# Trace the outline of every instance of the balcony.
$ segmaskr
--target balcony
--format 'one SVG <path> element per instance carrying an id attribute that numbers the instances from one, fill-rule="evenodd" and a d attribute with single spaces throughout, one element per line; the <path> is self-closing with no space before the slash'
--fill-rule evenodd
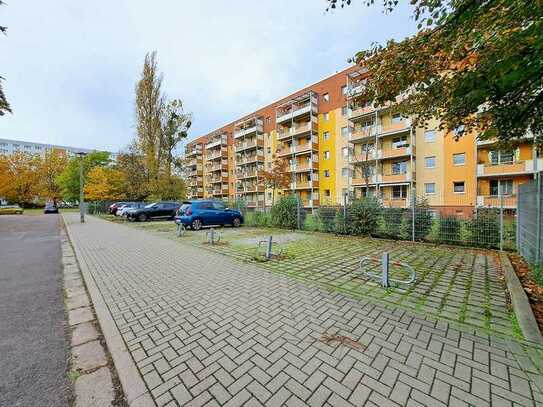
<path id="1" fill-rule="evenodd" d="M 414 173 L 413 175 L 410 171 L 406 171 L 408 172 L 396 174 L 392 173 L 388 173 L 380 175 L 379 174 L 377 178 L 378 182 L 383 183 L 401 183 L 410 182 L 413 178 L 414 180 Z"/>
<path id="2" fill-rule="evenodd" d="M 198 148 L 186 149 L 185 155 L 187 158 L 199 155 L 201 155 L 203 150 L 202 150 L 201 146 Z"/>
<path id="3" fill-rule="evenodd" d="M 381 132 L 381 126 L 375 125 L 359 128 L 354 128 L 351 132 L 350 142 L 355 143 L 375 138 L 377 134 Z"/>
<path id="4" fill-rule="evenodd" d="M 395 158 L 401 157 L 410 156 L 413 149 L 411 146 L 407 146 L 409 147 L 391 148 L 387 148 L 380 151 L 378 153 L 379 156 L 384 159 Z"/>
<path id="5" fill-rule="evenodd" d="M 212 138 L 208 144 L 206 144 L 206 148 L 207 150 L 219 147 L 220 146 L 226 146 L 227 144 L 227 137 L 226 135 L 222 135 L 224 136 L 216 137 Z"/>
<path id="6" fill-rule="evenodd" d="M 226 149 L 221 149 L 221 150 L 209 153 L 207 156 L 207 159 L 211 161 L 212 160 L 222 159 L 226 159 L 228 157 L 228 153 Z"/>
<path id="7" fill-rule="evenodd" d="M 257 155 L 244 156 L 240 157 L 236 157 L 236 164 L 239 165 L 253 164 L 259 162 L 263 162 L 264 160 L 264 155 L 262 154 L 255 154 Z"/>
<path id="8" fill-rule="evenodd" d="M 379 150 L 377 151 L 373 151 L 363 152 L 356 154 L 351 158 L 351 162 L 355 164 L 360 164 L 369 161 L 374 161 L 374 160 L 382 158 L 382 152 L 383 151 Z"/>
<path id="9" fill-rule="evenodd" d="M 507 175 L 523 175 L 532 173 L 535 171 L 534 164 L 534 160 L 528 160 L 524 161 L 515 161 L 507 163 L 507 162 L 495 164 L 478 164 L 477 169 L 477 177 L 487 177 Z M 538 170 L 543 169 L 543 159 L 538 159 L 537 164 Z"/>
<path id="10" fill-rule="evenodd" d="M 477 195 L 477 206 L 487 208 L 500 208 L 502 203 L 502 198 L 499 196 L 487 196 Z M 517 197 L 514 193 L 510 195 L 503 195 L 503 209 L 517 209 Z"/>
<path id="11" fill-rule="evenodd" d="M 360 118 L 361 118 L 370 114 L 374 114 L 377 110 L 374 106 L 370 104 L 371 105 L 362 106 L 352 109 L 350 113 L 349 118 L 351 121 L 355 121 Z"/>
<path id="12" fill-rule="evenodd" d="M 288 120 L 292 120 L 298 117 L 311 113 L 314 115 L 318 115 L 317 101 L 316 97 L 311 97 L 311 101 L 307 101 L 307 102 L 303 104 L 297 105 L 291 109 L 284 112 L 278 112 L 276 119 L 276 123 L 280 123 L 284 122 Z"/>
<path id="13" fill-rule="evenodd" d="M 352 178 L 352 182 L 351 180 L 352 185 L 360 186 L 362 185 L 363 186 L 367 184 L 373 184 L 377 183 L 377 179 L 378 179 L 377 175 L 369 175 L 367 180 L 361 174 L 357 174 L 356 176 Z"/>
<path id="14" fill-rule="evenodd" d="M 301 205 L 305 208 L 311 208 L 318 207 L 319 205 L 319 200 L 317 199 L 302 199 L 301 201 Z"/>
<path id="15" fill-rule="evenodd" d="M 224 175 L 219 177 L 215 176 L 208 178 L 209 183 L 213 184 L 224 183 L 228 183 L 228 176 L 226 175 Z"/>
<path id="16" fill-rule="evenodd" d="M 260 192 L 264 192 L 266 188 L 262 185 L 252 184 L 246 184 L 244 185 L 238 185 L 236 189 L 236 192 L 242 194 L 250 194 Z"/>
<path id="17" fill-rule="evenodd" d="M 249 135 L 261 133 L 263 132 L 263 125 L 261 120 L 258 120 L 256 124 L 250 127 L 242 129 L 236 130 L 234 133 L 234 139 L 242 138 Z"/>
<path id="18" fill-rule="evenodd" d="M 213 172 L 218 171 L 228 171 L 228 164 L 224 163 L 218 163 L 209 167 L 209 171 Z"/>
<path id="19" fill-rule="evenodd" d="M 290 184 L 290 189 L 296 190 L 313 189 L 318 189 L 319 187 L 319 181 L 315 180 L 311 181 L 298 181 L 298 180 L 295 182 Z"/>
<path id="20" fill-rule="evenodd" d="M 264 146 L 264 140 L 262 136 L 258 136 L 257 138 L 253 138 L 242 143 L 240 142 L 235 144 L 235 151 L 238 152 L 249 150 L 257 148 L 263 148 Z"/>
<path id="21" fill-rule="evenodd" d="M 318 125 L 316 119 L 314 119 L 313 122 L 308 122 L 301 124 L 295 125 L 277 133 L 277 139 L 281 141 L 287 139 L 298 136 L 306 135 L 307 133 L 314 132 L 318 132 Z"/>
<path id="22" fill-rule="evenodd" d="M 299 173 L 303 172 L 314 171 L 318 170 L 318 162 L 310 162 L 308 163 L 296 163 L 296 164 L 289 167 L 291 172 L 299 172 Z"/>
<path id="23" fill-rule="evenodd" d="M 240 171 L 239 170 L 236 174 L 237 178 L 240 179 L 244 179 L 253 178 L 257 177 L 262 176 L 262 172 L 255 169 L 252 170 Z"/>
<path id="24" fill-rule="evenodd" d="M 382 198 L 381 200 L 384 207 L 389 208 L 409 208 L 410 206 L 410 201 L 406 198 Z"/>
<path id="25" fill-rule="evenodd" d="M 391 135 L 408 131 L 411 129 L 411 119 L 405 119 L 395 123 L 391 123 L 385 126 L 381 126 L 378 136 L 381 137 Z"/>

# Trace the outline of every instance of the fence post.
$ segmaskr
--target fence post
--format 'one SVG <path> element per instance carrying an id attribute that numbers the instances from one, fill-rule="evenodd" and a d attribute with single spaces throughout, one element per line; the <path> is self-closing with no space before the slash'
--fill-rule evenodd
<path id="1" fill-rule="evenodd" d="M 515 238 L 517 252 L 520 253 L 520 207 L 519 202 L 521 198 L 520 193 L 520 189 L 517 198 L 516 219 L 516 240 Z"/>
<path id="2" fill-rule="evenodd" d="M 344 194 L 343 205 L 343 224 L 344 228 L 343 229 L 343 233 L 347 233 L 347 193 Z"/>
<path id="3" fill-rule="evenodd" d="M 297 207 L 297 225 L 299 230 L 301 230 L 301 204 L 300 199 L 298 195 L 296 195 Z"/>
<path id="4" fill-rule="evenodd" d="M 503 233 L 504 229 L 503 225 L 504 221 L 503 216 L 503 211 L 504 201 L 503 192 L 499 190 L 500 206 L 500 233 L 500 241 L 499 245 L 500 247 L 500 251 L 503 251 Z"/>
<path id="5" fill-rule="evenodd" d="M 381 280 L 382 287 L 387 288 L 390 286 L 389 281 L 389 253 L 387 252 L 383 252 L 382 257 L 382 282 Z"/>
<path id="6" fill-rule="evenodd" d="M 537 203 L 536 202 L 537 208 L 537 230 L 536 235 L 537 233 L 536 241 L 537 239 L 536 248 L 537 248 L 536 255 L 536 264 L 540 264 L 541 239 L 541 171 L 537 175 L 537 191 L 536 195 Z"/>
<path id="7" fill-rule="evenodd" d="M 412 188 L 411 191 L 411 195 L 412 217 L 412 240 L 414 243 L 415 239 L 415 226 L 416 207 L 415 209 L 416 203 L 416 197 L 415 188 Z"/>

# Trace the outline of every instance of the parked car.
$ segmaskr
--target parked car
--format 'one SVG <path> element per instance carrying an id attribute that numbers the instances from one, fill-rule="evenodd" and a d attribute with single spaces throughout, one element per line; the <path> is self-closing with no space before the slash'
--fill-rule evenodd
<path id="1" fill-rule="evenodd" d="M 183 202 L 179 209 L 175 219 L 177 224 L 182 223 L 185 227 L 189 227 L 195 230 L 200 230 L 202 226 L 217 225 L 232 225 L 234 228 L 240 226 L 244 220 L 240 211 L 227 208 L 222 201 L 212 200 L 195 200 Z"/>
<path id="2" fill-rule="evenodd" d="M 108 209 L 110 214 L 115 215 L 117 211 L 118 208 L 123 205 L 129 203 L 127 202 L 116 202 L 112 204 L 111 204 Z"/>
<path id="3" fill-rule="evenodd" d="M 134 210 L 130 210 L 127 214 L 127 219 L 134 221 L 145 221 L 153 219 L 174 219 L 177 211 L 180 206 L 180 204 L 176 202 L 156 202 Z"/>
<path id="4" fill-rule="evenodd" d="M 116 216 L 121 216 L 126 217 L 129 211 L 138 209 L 142 208 L 147 204 L 139 202 L 135 202 L 133 203 L 129 203 L 124 205 L 117 209 Z"/>
<path id="5" fill-rule="evenodd" d="M 22 208 L 18 205 L 3 205 L 5 206 L 0 206 L 0 214 L 23 214 L 23 208 Z"/>
<path id="6" fill-rule="evenodd" d="M 57 213 L 58 213 L 58 207 L 53 203 L 47 203 L 45 206 L 44 210 L 44 214 Z"/>

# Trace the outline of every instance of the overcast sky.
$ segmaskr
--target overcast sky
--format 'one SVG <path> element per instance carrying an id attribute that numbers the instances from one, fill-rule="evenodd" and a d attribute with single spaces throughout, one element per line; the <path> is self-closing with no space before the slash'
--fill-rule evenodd
<path id="1" fill-rule="evenodd" d="M 8 36 L 0 39 L 0 76 L 7 78 L 4 87 L 14 112 L 0 118 L 0 137 L 116 151 L 127 145 L 134 136 L 134 86 L 139 77 L 145 53 L 157 49 L 159 66 L 164 75 L 163 87 L 168 96 L 182 99 L 186 108 L 195 116 L 190 138 L 196 137 L 287 94 L 347 67 L 347 59 L 358 50 L 369 47 L 372 42 L 383 42 L 390 38 L 400 39 L 413 33 L 416 26 L 407 7 L 401 7 L 390 15 L 384 15 L 379 1 L 370 9 L 357 0 L 347 9 L 325 14 L 326 0 L 101 0 L 85 1 L 63 0 L 7 0 L 8 5 L 0 7 L 0 24 L 8 26 Z"/>

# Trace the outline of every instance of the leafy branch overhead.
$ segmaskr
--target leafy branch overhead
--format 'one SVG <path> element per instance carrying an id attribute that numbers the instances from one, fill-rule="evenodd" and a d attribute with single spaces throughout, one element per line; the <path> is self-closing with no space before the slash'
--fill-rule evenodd
<path id="1" fill-rule="evenodd" d="M 384 45 L 377 44 L 355 55 L 354 61 L 368 69 L 369 76 L 365 98 L 378 104 L 399 101 L 399 108 L 403 113 L 415 115 L 417 124 L 423 124 L 435 116 L 446 130 L 463 129 L 459 132 L 477 131 L 483 139 L 495 137 L 504 144 L 513 144 L 525 135 L 534 135 L 536 144 L 542 144 L 543 123 L 540 119 L 543 113 L 543 10 L 543 0 L 411 0 L 419 30 L 417 34 L 401 41 L 390 40 Z M 351 0 L 328 0 L 328 10 L 351 5 Z M 399 1 L 383 0 L 385 12 L 393 11 Z M 363 3 L 370 5 L 375 2 L 370 0 Z"/>
<path id="2" fill-rule="evenodd" d="M 11 113 L 12 111 L 9 102 L 8 102 L 3 89 L 2 82 L 4 79 L 1 75 L 0 77 L 0 116 L 2 116 L 7 112 Z M 0 25 L 0 33 L 6 35 L 7 35 L 7 27 L 3 26 Z M 0 0 L 0 6 L 5 4 L 4 2 Z"/>

